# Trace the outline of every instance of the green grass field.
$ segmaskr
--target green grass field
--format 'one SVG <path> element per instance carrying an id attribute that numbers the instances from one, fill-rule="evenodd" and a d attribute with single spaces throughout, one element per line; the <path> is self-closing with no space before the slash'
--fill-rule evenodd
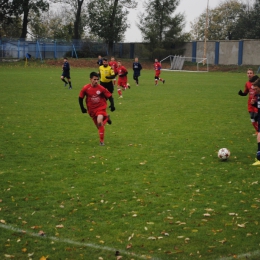
<path id="1" fill-rule="evenodd" d="M 124 99 L 118 99 L 118 94 L 114 93 L 116 112 L 110 113 L 113 124 L 106 126 L 105 147 L 100 147 L 97 130 L 89 116 L 81 113 L 78 103 L 78 94 L 83 85 L 89 82 L 89 73 L 95 69 L 71 68 L 73 90 L 66 89 L 60 80 L 61 69 L 54 67 L 0 65 L 1 117 L 0 222 L 0 259 L 49 259 L 124 260 L 153 259 L 157 260 L 190 259 L 225 260 L 230 259 L 260 259 L 259 222 L 260 191 L 259 186 L 260 168 L 253 166 L 257 144 L 247 110 L 247 97 L 238 97 L 237 92 L 244 87 L 246 73 L 206 73 L 162 72 L 162 76 L 166 79 L 165 85 L 154 86 L 154 71 L 143 70 L 138 88 L 133 82 L 131 69 L 129 74 L 130 90 L 124 91 Z M 228 161 L 223 162 L 218 159 L 217 152 L 223 146 L 231 150 L 231 156 Z"/>

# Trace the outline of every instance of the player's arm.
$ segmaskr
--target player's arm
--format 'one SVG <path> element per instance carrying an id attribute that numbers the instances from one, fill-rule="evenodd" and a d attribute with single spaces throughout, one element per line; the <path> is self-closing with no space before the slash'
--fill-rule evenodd
<path id="1" fill-rule="evenodd" d="M 80 97 L 79 96 L 78 102 L 79 100 L 79 103 L 82 113 L 87 113 L 87 109 L 84 107 L 83 102 L 84 98 Z"/>
<path id="2" fill-rule="evenodd" d="M 113 79 L 117 76 L 116 75 L 113 69 L 111 68 L 110 72 L 110 76 L 106 76 L 106 79 Z"/>
<path id="3" fill-rule="evenodd" d="M 127 76 L 128 73 L 126 69 L 125 72 L 123 74 L 119 75 L 119 77 L 123 77 Z"/>
<path id="4" fill-rule="evenodd" d="M 111 112 L 115 111 L 114 101 L 112 95 L 108 98 L 110 102 L 110 106 L 109 106 L 111 111 L 113 111 Z"/>
<path id="5" fill-rule="evenodd" d="M 245 85 L 244 93 L 242 90 L 239 90 L 238 95 L 242 96 L 246 96 L 249 92 L 247 88 L 247 85 Z"/>
<path id="6" fill-rule="evenodd" d="M 246 96 L 248 94 L 246 93 L 245 93 L 241 90 L 239 90 L 238 95 L 242 96 Z"/>

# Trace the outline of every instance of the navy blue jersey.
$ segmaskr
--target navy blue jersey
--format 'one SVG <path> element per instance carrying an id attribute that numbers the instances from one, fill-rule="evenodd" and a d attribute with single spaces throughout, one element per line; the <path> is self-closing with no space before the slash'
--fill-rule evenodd
<path id="1" fill-rule="evenodd" d="M 141 64 L 138 62 L 134 62 L 133 64 L 133 68 L 134 72 L 140 72 L 140 71 L 142 68 Z"/>
<path id="2" fill-rule="evenodd" d="M 66 72 L 70 71 L 70 66 L 68 62 L 69 61 L 65 61 L 63 64 L 63 71 Z"/>
<path id="3" fill-rule="evenodd" d="M 99 66 L 103 65 L 103 59 L 98 59 L 97 63 Z"/>

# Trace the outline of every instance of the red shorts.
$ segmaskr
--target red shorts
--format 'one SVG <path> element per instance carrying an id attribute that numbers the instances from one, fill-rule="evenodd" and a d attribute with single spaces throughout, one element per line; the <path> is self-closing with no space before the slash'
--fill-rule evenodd
<path id="1" fill-rule="evenodd" d="M 156 70 L 155 73 L 155 77 L 159 77 L 160 75 L 160 70 Z"/>
<path id="2" fill-rule="evenodd" d="M 93 120 L 95 123 L 95 119 L 96 120 L 98 115 L 104 115 L 102 116 L 107 117 L 108 115 L 106 111 L 107 110 L 96 110 L 94 111 L 88 111 L 88 112 L 90 116 Z"/>
<path id="3" fill-rule="evenodd" d="M 119 85 L 117 86 L 126 87 L 127 83 L 127 78 L 120 78 L 119 76 L 117 84 Z"/>

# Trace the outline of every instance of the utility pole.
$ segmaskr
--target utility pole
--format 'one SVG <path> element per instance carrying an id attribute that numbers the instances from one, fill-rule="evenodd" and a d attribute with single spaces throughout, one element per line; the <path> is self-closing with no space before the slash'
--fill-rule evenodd
<path id="1" fill-rule="evenodd" d="M 205 61 L 207 54 L 207 46 L 208 30 L 208 19 L 209 13 L 208 15 L 209 11 L 209 0 L 207 0 L 207 4 L 206 17 L 205 31 L 204 34 L 204 50 L 203 61 L 203 65 L 205 65 Z"/>

